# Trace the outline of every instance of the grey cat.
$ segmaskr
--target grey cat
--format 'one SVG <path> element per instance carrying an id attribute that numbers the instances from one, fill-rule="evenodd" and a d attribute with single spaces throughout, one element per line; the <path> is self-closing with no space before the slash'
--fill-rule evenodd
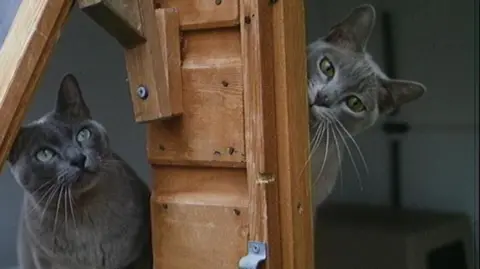
<path id="1" fill-rule="evenodd" d="M 388 78 L 366 51 L 366 46 L 375 24 L 375 9 L 370 5 L 366 4 L 357 7 L 342 21 L 331 28 L 327 36 L 323 37 L 312 43 L 307 47 L 308 79 L 308 100 L 310 108 L 310 124 L 312 153 L 311 163 L 314 188 L 313 203 L 316 207 L 326 199 L 334 187 L 339 172 L 344 148 L 351 157 L 351 149 L 345 145 L 351 140 L 358 149 L 353 137 L 371 127 L 379 117 L 405 104 L 416 100 L 426 92 L 426 87 L 417 82 Z"/>
<path id="2" fill-rule="evenodd" d="M 92 119 L 89 109 L 85 103 L 78 83 L 73 75 L 69 74 L 63 78 L 58 93 L 55 109 L 39 119 L 21 128 L 8 158 L 12 174 L 24 190 L 24 197 L 20 220 L 17 246 L 20 269 L 148 269 L 152 268 L 152 256 L 149 207 L 150 190 L 146 184 L 142 182 L 131 167 L 110 149 L 107 132 L 101 124 Z"/>

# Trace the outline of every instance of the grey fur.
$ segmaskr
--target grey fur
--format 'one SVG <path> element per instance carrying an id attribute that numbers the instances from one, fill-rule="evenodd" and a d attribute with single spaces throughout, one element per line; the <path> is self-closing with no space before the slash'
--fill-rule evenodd
<path id="1" fill-rule="evenodd" d="M 78 83 L 74 76 L 69 74 L 64 77 L 59 90 L 55 109 L 41 118 L 21 128 L 8 159 L 11 171 L 17 181 L 24 190 L 24 197 L 18 234 L 18 256 L 20 269 L 152 269 L 152 256 L 149 208 L 150 189 L 142 182 L 131 167 L 110 149 L 107 132 L 102 125 L 91 118 L 90 112 L 83 99 Z M 46 154 L 45 148 L 52 150 L 54 154 Z"/>
<path id="2" fill-rule="evenodd" d="M 393 79 L 388 78 L 365 50 L 375 23 L 375 9 L 370 5 L 365 4 L 354 9 L 343 21 L 332 27 L 327 36 L 323 37 L 312 43 L 307 47 L 308 75 L 309 84 L 308 95 L 310 110 L 310 121 L 312 153 L 312 180 L 314 184 L 314 205 L 319 205 L 326 199 L 334 187 L 341 164 L 344 148 L 350 156 L 351 151 L 346 142 L 354 141 L 353 137 L 371 127 L 380 116 L 393 110 L 422 96 L 426 90 L 425 86 L 417 82 Z M 361 112 L 355 112 L 347 107 L 345 99 L 352 95 L 360 99 L 366 109 Z M 329 78 L 318 66 L 325 56 L 332 63 L 335 71 L 334 76 Z"/>

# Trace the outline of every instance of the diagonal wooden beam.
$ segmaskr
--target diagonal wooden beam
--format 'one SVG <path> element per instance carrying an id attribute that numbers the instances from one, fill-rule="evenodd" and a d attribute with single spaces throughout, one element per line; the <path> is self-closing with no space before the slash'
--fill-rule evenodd
<path id="1" fill-rule="evenodd" d="M 77 0 L 79 7 L 98 24 L 117 40 L 122 46 L 128 49 L 132 48 L 146 41 L 143 29 L 141 13 L 139 7 L 139 2 L 136 0 Z"/>
<path id="2" fill-rule="evenodd" d="M 0 49 L 0 160 L 0 166 L 3 166 L 17 133 L 40 77 L 43 73 L 46 64 L 53 50 L 54 45 L 58 39 L 62 27 L 72 6 L 72 0 L 22 0 L 5 40 Z"/>

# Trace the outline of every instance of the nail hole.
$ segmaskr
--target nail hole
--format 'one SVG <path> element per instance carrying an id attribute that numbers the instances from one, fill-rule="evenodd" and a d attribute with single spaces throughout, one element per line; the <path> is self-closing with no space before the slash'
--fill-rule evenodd
<path id="1" fill-rule="evenodd" d="M 158 146 L 159 150 L 164 151 L 165 151 L 165 147 L 162 145 L 160 145 Z"/>
<path id="2" fill-rule="evenodd" d="M 251 22 L 251 18 L 249 16 L 245 16 L 244 19 L 244 21 L 246 24 L 250 24 Z"/>
<path id="3" fill-rule="evenodd" d="M 222 81 L 222 85 L 225 87 L 228 87 L 229 83 L 226 81 Z"/>
<path id="4" fill-rule="evenodd" d="M 233 155 L 233 154 L 235 151 L 236 150 L 232 147 L 229 147 L 228 150 L 229 154 L 232 155 Z"/>
<path id="5" fill-rule="evenodd" d="M 214 151 L 214 155 L 217 155 L 218 156 L 222 154 L 218 151 Z"/>
<path id="6" fill-rule="evenodd" d="M 222 2 L 222 0 L 215 0 L 215 4 L 218 5 L 220 5 Z"/>
<path id="7" fill-rule="evenodd" d="M 240 211 L 239 209 L 235 209 L 233 210 L 235 214 L 235 215 L 239 216 L 241 212 Z"/>
<path id="8" fill-rule="evenodd" d="M 168 205 L 166 204 L 162 204 L 163 209 L 168 209 Z"/>
<path id="9" fill-rule="evenodd" d="M 297 210 L 300 215 L 304 214 L 303 213 L 303 207 L 299 202 L 297 205 Z"/>

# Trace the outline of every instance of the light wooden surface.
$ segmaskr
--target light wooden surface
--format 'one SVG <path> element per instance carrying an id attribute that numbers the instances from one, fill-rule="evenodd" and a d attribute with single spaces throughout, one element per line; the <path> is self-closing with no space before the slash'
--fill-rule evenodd
<path id="1" fill-rule="evenodd" d="M 46 64 L 52 52 L 54 45 L 59 37 L 61 29 L 72 6 L 72 0 L 23 0 L 19 7 L 9 32 L 0 51 L 0 165 L 3 165 L 17 133 L 40 77 L 43 73 Z"/>
<path id="2" fill-rule="evenodd" d="M 205 32 L 184 32 L 183 37 L 182 56 L 183 98 L 185 112 L 180 119 L 154 122 L 148 126 L 147 150 L 150 161 L 157 164 L 195 164 L 212 166 L 243 167 L 245 158 L 243 115 L 243 83 L 241 77 L 241 61 L 240 36 L 237 29 L 222 29 Z"/>
<path id="3" fill-rule="evenodd" d="M 178 74 L 180 65 L 180 55 L 179 50 L 180 42 L 178 21 L 178 17 L 173 9 L 166 11 L 155 11 L 154 5 L 153 1 L 139 1 L 139 11 L 142 17 L 143 31 L 147 42 L 130 49 L 126 49 L 125 55 L 131 98 L 133 105 L 134 117 L 137 122 L 146 122 L 161 119 L 169 118 L 182 113 L 181 102 L 181 76 Z M 148 94 L 147 99 L 141 99 L 137 94 L 137 89 L 142 86 L 147 88 Z M 164 38 L 167 31 L 171 36 Z"/>
<path id="4" fill-rule="evenodd" d="M 180 14 L 180 24 L 182 30 L 189 30 L 210 29 L 235 26 L 239 24 L 239 0 L 154 0 L 158 7 L 163 8 L 174 7 L 181 11 Z"/>
<path id="5" fill-rule="evenodd" d="M 282 262 L 280 236 L 280 221 L 278 197 L 276 128 L 275 108 L 274 61 L 272 11 L 269 1 L 243 0 L 240 3 L 240 15 L 243 20 L 240 26 L 241 35 L 243 67 L 245 136 L 247 180 L 249 193 L 249 240 L 267 242 L 268 250 L 268 258 L 266 262 L 266 268 L 274 269 L 281 268 Z"/>
<path id="6" fill-rule="evenodd" d="M 273 7 L 273 38 L 275 57 L 274 71 L 275 75 L 276 120 L 277 137 L 279 197 L 281 228 L 282 260 L 282 268 L 295 269 L 299 268 L 314 269 L 313 246 L 313 228 L 310 177 L 309 165 L 304 169 L 309 152 L 308 127 L 308 120 L 306 56 L 305 52 L 306 48 L 304 4 L 304 0 L 295 0 L 283 1 L 279 0 Z"/>
<path id="7" fill-rule="evenodd" d="M 224 268 L 237 268 L 240 258 L 247 254 L 247 241 L 252 240 L 265 241 L 268 247 L 267 269 L 313 269 L 313 242 L 309 168 L 302 171 L 308 155 L 308 120 L 306 92 L 306 75 L 304 13 L 302 0 L 279 1 L 275 4 L 259 0 L 213 1 L 157 0 L 158 8 L 176 8 L 180 16 L 183 102 L 183 116 L 160 121 L 153 121 L 148 124 L 147 153 L 153 169 L 152 216 L 156 268 L 197 269 Z M 242 18 L 228 25 L 216 22 L 225 21 L 222 5 L 231 5 L 237 3 L 235 17 Z"/>

